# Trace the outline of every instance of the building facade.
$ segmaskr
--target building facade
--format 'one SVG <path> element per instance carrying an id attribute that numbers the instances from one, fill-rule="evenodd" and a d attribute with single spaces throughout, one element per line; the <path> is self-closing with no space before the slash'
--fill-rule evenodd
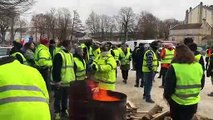
<path id="1" fill-rule="evenodd" d="M 187 24 L 177 25 L 170 29 L 170 31 L 169 40 L 179 42 L 183 41 L 186 38 L 193 38 L 194 42 L 198 44 L 199 45 L 203 46 L 206 45 L 206 41 L 203 41 L 203 38 L 207 36 L 210 36 L 211 34 L 211 27 L 205 20 L 205 18 L 202 23 L 193 23 Z"/>
<path id="2" fill-rule="evenodd" d="M 206 21 L 212 28 L 213 26 L 213 5 L 208 6 L 204 5 L 203 4 L 202 2 L 194 8 L 191 8 L 190 6 L 189 10 L 186 10 L 186 14 L 185 21 L 186 24 L 201 23 L 202 23 L 202 20 L 205 19 L 206 19 Z"/>

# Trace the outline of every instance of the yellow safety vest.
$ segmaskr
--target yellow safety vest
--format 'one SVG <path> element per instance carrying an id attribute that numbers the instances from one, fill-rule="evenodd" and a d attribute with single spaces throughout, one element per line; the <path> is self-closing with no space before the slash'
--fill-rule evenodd
<path id="1" fill-rule="evenodd" d="M 55 47 L 55 49 L 53 51 L 53 57 L 62 50 L 61 47 Z"/>
<path id="2" fill-rule="evenodd" d="M 29 66 L 24 65 L 20 64 L 17 60 L 13 61 L 13 62 L 2 65 L 0 65 L 0 79 L 1 77 L 0 84 L 0 93 L 1 91 L 0 98 L 0 119 L 3 120 L 49 120 L 51 119 L 50 115 L 50 111 L 48 103 L 49 101 L 49 97 L 45 82 L 44 81 L 41 75 L 36 69 Z"/>
<path id="3" fill-rule="evenodd" d="M 165 63 L 170 64 L 174 57 L 175 51 L 174 49 L 170 51 L 171 50 L 165 49 L 165 57 L 160 61 L 163 63 Z"/>
<path id="4" fill-rule="evenodd" d="M 62 86 L 69 86 L 70 82 L 75 80 L 75 75 L 74 70 L 73 66 L 74 68 L 74 64 L 73 55 L 71 53 L 67 53 L 62 50 L 58 53 L 61 55 L 62 59 L 63 63 L 62 61 L 61 76 Z"/>
<path id="5" fill-rule="evenodd" d="M 11 55 L 12 56 L 16 58 L 16 55 L 20 55 L 22 59 L 24 65 L 28 65 L 28 63 L 26 59 L 23 55 L 23 54 L 19 52 L 16 52 Z"/>
<path id="6" fill-rule="evenodd" d="M 74 60 L 76 67 L 77 67 L 75 72 L 76 80 L 85 80 L 86 76 L 86 63 L 83 59 L 83 63 L 79 58 L 75 57 L 74 56 Z"/>
<path id="7" fill-rule="evenodd" d="M 158 67 L 158 60 L 156 55 L 154 51 L 152 50 L 147 50 L 144 55 L 143 63 L 142 70 L 144 72 L 151 72 L 148 67 L 147 62 L 147 55 L 146 55 L 148 52 L 152 52 L 154 56 L 153 59 L 152 64 L 153 66 L 152 71 L 156 72 Z"/>
<path id="8" fill-rule="evenodd" d="M 175 92 L 171 97 L 175 102 L 181 105 L 192 105 L 198 103 L 200 100 L 200 95 L 199 95 L 201 88 L 201 81 L 203 73 L 203 71 L 202 66 L 198 63 L 196 62 L 192 64 L 183 64 L 173 63 L 172 65 L 175 71 L 176 79 L 176 85 Z"/>
<path id="9" fill-rule="evenodd" d="M 87 47 L 83 42 L 81 45 L 82 50 L 83 49 L 87 48 L 86 49 L 86 56 L 85 60 L 88 64 L 89 60 L 89 51 Z"/>
<path id="10" fill-rule="evenodd" d="M 101 55 L 96 59 L 92 62 L 97 66 L 97 71 L 95 73 L 95 79 L 98 83 L 99 81 L 99 87 L 103 89 L 110 90 L 115 90 L 116 73 L 116 69 L 117 65 L 115 60 L 111 54 L 112 53 L 108 53 L 105 55 Z"/>
<path id="11" fill-rule="evenodd" d="M 119 61 L 119 50 L 118 49 L 114 49 L 113 51 L 115 55 L 114 58 L 116 61 Z"/>
<path id="12" fill-rule="evenodd" d="M 49 51 L 49 48 L 42 44 L 40 44 L 40 46 L 39 44 L 37 48 L 36 48 L 34 56 L 35 56 L 35 64 L 40 67 L 52 67 L 52 60 L 51 55 Z"/>
<path id="13" fill-rule="evenodd" d="M 196 62 L 199 62 L 201 58 L 202 55 L 200 54 L 196 55 L 195 54 L 195 58 Z"/>
<path id="14" fill-rule="evenodd" d="M 130 49 L 127 48 L 127 54 L 125 55 L 123 51 L 124 50 L 120 51 L 121 55 L 120 53 L 121 57 L 121 65 L 125 65 L 130 64 L 130 60 L 131 54 Z"/>

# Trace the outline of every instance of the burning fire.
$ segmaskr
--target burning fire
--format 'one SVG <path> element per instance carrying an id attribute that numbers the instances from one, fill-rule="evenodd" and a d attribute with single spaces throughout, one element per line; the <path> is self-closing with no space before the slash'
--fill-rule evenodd
<path id="1" fill-rule="evenodd" d="M 101 89 L 100 88 L 98 92 L 93 92 L 92 98 L 95 99 L 93 100 L 108 102 L 119 101 L 121 100 L 117 98 L 112 96 L 109 96 L 107 90 Z M 94 80 L 88 80 L 87 83 L 91 90 L 92 89 L 96 87 L 98 87 L 98 83 L 93 81 Z"/>
<path id="2" fill-rule="evenodd" d="M 112 101 L 110 102 L 114 101 L 118 101 L 121 100 L 115 97 L 111 96 L 110 97 L 107 93 L 107 90 L 101 89 L 100 88 L 99 92 L 93 94 L 93 98 L 94 100 L 103 101 Z"/>

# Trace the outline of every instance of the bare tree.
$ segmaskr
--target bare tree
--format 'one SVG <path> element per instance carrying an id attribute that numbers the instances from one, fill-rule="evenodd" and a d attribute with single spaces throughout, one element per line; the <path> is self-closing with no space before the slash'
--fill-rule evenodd
<path id="1" fill-rule="evenodd" d="M 148 12 L 141 12 L 140 18 L 137 27 L 138 25 L 138 31 L 141 35 L 142 33 L 142 39 L 154 39 L 158 37 L 158 23 L 159 19 L 152 14 Z"/>
<path id="2" fill-rule="evenodd" d="M 32 6 L 34 2 L 34 0 L 0 0 L 0 13 L 1 17 L 3 15 L 7 15 L 8 13 L 17 14 L 23 13 L 27 11 Z"/>
<path id="3" fill-rule="evenodd" d="M 124 7 L 122 8 L 121 8 L 118 16 L 117 17 L 117 21 L 119 22 L 121 31 L 123 31 L 125 36 L 125 41 L 129 40 L 128 39 L 129 34 L 128 36 L 129 31 L 130 31 L 132 30 L 135 23 L 135 14 L 131 7 Z"/>
<path id="4" fill-rule="evenodd" d="M 77 38 L 77 33 L 83 32 L 85 29 L 83 25 L 82 24 L 82 20 L 81 22 L 80 17 L 77 11 L 75 10 L 72 12 L 74 13 L 72 21 L 72 27 L 71 34 L 71 38 L 70 38 L 72 41 L 74 34 Z"/>
<path id="5" fill-rule="evenodd" d="M 9 22 L 10 18 L 9 17 L 1 16 L 0 17 L 0 43 L 3 43 L 4 45 L 6 32 L 8 30 L 10 23 L 9 24 L 10 20 Z"/>
<path id="6" fill-rule="evenodd" d="M 49 12 L 46 13 L 46 21 L 47 31 L 47 35 L 48 39 L 55 39 L 56 37 L 56 30 L 57 24 L 56 11 L 53 7 Z"/>
<path id="7" fill-rule="evenodd" d="M 58 10 L 57 24 L 58 24 L 57 28 L 59 29 L 59 33 L 58 34 L 59 40 L 63 40 L 68 39 L 71 34 L 72 21 L 71 14 L 69 10 L 65 8 L 62 8 Z"/>
<path id="8" fill-rule="evenodd" d="M 96 34 L 100 32 L 100 16 L 98 15 L 94 12 L 92 12 L 89 16 L 87 20 L 86 19 L 86 24 L 91 33 L 95 35 Z"/>
<path id="9" fill-rule="evenodd" d="M 33 25 L 36 30 L 37 33 L 37 30 L 40 35 L 40 39 L 41 38 L 45 37 L 46 29 L 47 28 L 46 25 L 46 15 L 42 14 L 36 14 L 38 15 L 34 15 L 32 18 L 32 20 L 31 20 Z"/>
<path id="10" fill-rule="evenodd" d="M 161 38 L 165 40 L 168 40 L 170 28 L 180 23 L 178 20 L 174 19 L 167 19 L 163 21 L 159 21 L 158 25 L 159 23 L 159 38 Z"/>
<path id="11" fill-rule="evenodd" d="M 23 19 L 19 18 L 15 26 L 16 26 L 14 35 L 14 37 L 16 33 L 19 32 L 20 34 L 20 39 L 22 39 L 23 33 L 27 31 L 27 27 L 26 29 L 27 25 L 27 23 L 25 19 Z"/>

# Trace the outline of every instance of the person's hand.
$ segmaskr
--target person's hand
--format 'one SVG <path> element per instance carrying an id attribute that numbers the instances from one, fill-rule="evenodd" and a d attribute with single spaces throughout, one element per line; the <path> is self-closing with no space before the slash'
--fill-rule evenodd
<path id="1" fill-rule="evenodd" d="M 98 93 L 99 91 L 99 87 L 94 87 L 96 88 L 92 88 L 92 92 L 94 93 Z"/>

